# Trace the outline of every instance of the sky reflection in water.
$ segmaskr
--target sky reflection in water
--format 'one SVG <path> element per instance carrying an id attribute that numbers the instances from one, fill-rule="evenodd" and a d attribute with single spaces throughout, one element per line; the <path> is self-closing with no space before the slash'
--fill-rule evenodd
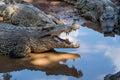
<path id="1" fill-rule="evenodd" d="M 92 30 L 85 27 L 81 27 L 79 31 L 75 37 L 80 44 L 80 48 L 76 49 L 56 49 L 57 51 L 68 52 L 73 52 L 73 56 L 69 54 L 68 53 L 68 57 L 64 57 L 64 59 L 62 59 L 64 55 L 59 59 L 56 60 L 58 60 L 57 62 L 57 66 L 51 66 L 52 64 L 56 64 L 54 61 L 56 61 L 51 59 L 48 54 L 47 53 L 46 59 L 49 57 L 50 60 L 53 61 L 53 62 L 50 62 L 52 63 L 45 66 L 49 66 L 51 67 L 49 68 L 44 66 L 44 67 L 39 64 L 40 65 L 39 69 L 35 69 L 33 68 L 37 66 L 29 66 L 30 64 L 26 66 L 24 62 L 22 66 L 18 65 L 18 66 L 12 66 L 13 68 L 14 69 L 3 71 L 5 70 L 1 71 L 0 69 L 1 73 L 0 76 L 1 75 L 3 75 L 2 73 L 9 72 L 9 73 L 12 77 L 11 76 L 11 80 L 103 80 L 103 77 L 107 74 L 113 73 L 119 71 L 120 69 L 120 50 L 120 46 L 119 44 L 120 38 L 119 36 L 113 37 L 104 37 L 103 34 L 100 33 Z M 72 57 L 75 55 L 79 54 L 82 57 L 80 58 Z M 15 70 L 14 68 L 17 67 L 19 66 L 23 68 L 19 68 Z M 37 61 L 32 61 L 34 62 L 41 61 L 39 60 L 35 60 Z M 76 61 L 70 60 L 74 58 L 75 60 Z M 66 61 L 66 63 L 62 62 L 61 61 Z M 0 80 L 2 80 L 2 76 L 0 78 Z M 60 56 L 60 55 L 56 55 L 57 56 L 61 57 Z M 50 55 L 53 56 L 55 57 L 55 55 L 54 55 Z M 29 60 L 33 60 L 35 59 L 31 59 Z M 9 68 L 11 67 L 7 67 L 5 68 Z M 41 56 L 37 57 L 40 58 Z M 78 53 L 76 54 L 74 54 L 74 53 Z M 43 59 L 43 60 L 47 61 L 44 59 Z M 77 74 L 79 76 L 76 76 Z M 60 60 L 60 63 L 58 63 L 59 62 Z M 35 56 L 34 58 L 36 58 Z M 17 63 L 16 61 L 15 63 Z M 9 64 L 11 65 L 13 64 Z M 75 73 L 76 75 L 74 75 Z"/>
<path id="2" fill-rule="evenodd" d="M 79 42 L 81 45 L 81 47 L 77 50 L 81 55 L 81 59 L 80 61 L 82 65 L 81 64 L 81 69 L 83 72 L 83 76 L 84 74 L 83 80 L 90 80 L 88 79 L 95 80 L 103 80 L 104 75 L 112 73 L 116 71 L 119 71 L 120 69 L 119 62 L 120 64 L 120 58 L 119 60 L 120 54 L 119 55 L 120 48 L 119 50 L 120 46 L 119 43 L 120 39 L 119 36 L 113 37 L 104 37 L 103 34 L 97 32 L 90 29 L 81 28 L 81 30 L 80 31 L 85 33 L 86 31 L 86 35 L 82 36 L 83 35 L 79 36 Z M 119 56 L 117 57 L 115 56 Z"/>
<path id="3" fill-rule="evenodd" d="M 76 61 L 75 64 L 76 67 L 81 69 L 83 73 L 83 77 L 79 80 L 90 80 L 88 79 L 95 80 L 103 80 L 103 77 L 107 74 L 113 73 L 120 70 L 120 58 L 119 60 L 120 54 L 119 55 L 120 51 L 120 47 L 119 43 L 120 39 L 119 36 L 116 35 L 116 37 L 104 37 L 104 35 L 98 32 L 94 31 L 90 29 L 86 29 L 86 27 L 81 27 L 79 33 L 79 35 L 77 37 L 78 41 L 80 44 L 80 48 L 77 49 L 77 51 L 72 51 L 78 53 L 81 55 L 81 59 Z M 76 78 L 75 80 L 77 80 Z"/>

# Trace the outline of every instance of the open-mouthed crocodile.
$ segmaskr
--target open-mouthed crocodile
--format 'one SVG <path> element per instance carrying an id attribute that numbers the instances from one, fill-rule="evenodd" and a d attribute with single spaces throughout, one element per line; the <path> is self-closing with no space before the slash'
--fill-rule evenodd
<path id="1" fill-rule="evenodd" d="M 74 30 L 80 29 L 79 28 L 79 26 L 74 25 L 70 26 L 64 25 L 50 25 L 47 27 L 41 28 L 43 27 L 25 27 L 15 26 L 10 24 L 4 23 L 0 23 L 0 54 L 9 55 L 11 57 L 19 58 L 27 56 L 28 53 L 35 52 L 35 53 L 48 51 L 53 49 L 56 48 L 78 48 L 79 46 L 79 44 L 72 42 L 71 43 L 68 39 L 64 40 L 66 39 L 62 39 L 58 36 L 62 33 L 67 33 L 67 34 Z"/>

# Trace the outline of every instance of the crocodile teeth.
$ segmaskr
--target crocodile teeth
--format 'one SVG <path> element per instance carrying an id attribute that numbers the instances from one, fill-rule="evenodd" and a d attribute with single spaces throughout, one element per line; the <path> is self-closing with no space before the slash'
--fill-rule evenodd
<path id="1" fill-rule="evenodd" d="M 58 36 L 62 39 L 68 39 L 68 35 L 69 37 L 68 33 L 63 33 Z"/>
<path id="2" fill-rule="evenodd" d="M 71 43 L 75 43 L 76 44 L 77 43 L 77 39 L 76 38 L 78 35 L 78 30 L 74 31 L 74 30 L 69 33 L 64 32 L 59 35 L 60 38 L 65 40 L 68 39 Z"/>
<path id="3" fill-rule="evenodd" d="M 67 32 L 66 35 L 69 35 L 69 32 Z"/>

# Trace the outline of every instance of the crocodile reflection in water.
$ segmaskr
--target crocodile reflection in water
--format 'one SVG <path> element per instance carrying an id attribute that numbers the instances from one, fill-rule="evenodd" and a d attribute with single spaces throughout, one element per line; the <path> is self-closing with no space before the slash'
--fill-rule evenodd
<path id="1" fill-rule="evenodd" d="M 30 54 L 30 57 L 29 58 L 17 59 L 12 59 L 8 57 L 2 56 L 0 56 L 0 63 L 2 66 L 0 68 L 0 73 L 5 73 L 9 72 L 12 73 L 14 71 L 18 71 L 16 72 L 27 69 L 29 70 L 40 71 L 46 72 L 46 75 L 61 75 L 72 76 L 78 78 L 82 77 L 83 74 L 82 74 L 81 70 L 78 70 L 74 67 L 70 67 L 66 64 L 62 64 L 58 63 L 61 61 L 65 62 L 63 61 L 78 59 L 76 58 L 80 58 L 80 55 L 78 54 L 71 53 L 67 53 L 51 52 L 47 53 L 46 51 L 46 53 L 36 54 Z M 5 63 L 2 62 L 5 61 Z M 23 75 L 24 77 L 24 74 Z"/>

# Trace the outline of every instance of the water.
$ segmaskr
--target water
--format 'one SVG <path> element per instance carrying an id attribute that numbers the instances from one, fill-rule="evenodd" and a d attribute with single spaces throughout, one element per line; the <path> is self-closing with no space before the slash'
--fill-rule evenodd
<path id="1" fill-rule="evenodd" d="M 1 56 L 1 58 L 0 65 L 1 63 L 0 72 L 0 80 L 3 80 L 3 75 L 7 76 L 8 79 L 6 80 L 103 80 L 104 76 L 108 74 L 116 72 L 120 70 L 120 53 L 120 46 L 119 44 L 120 38 L 119 36 L 111 37 L 104 37 L 104 35 L 91 29 L 89 29 L 85 27 L 81 27 L 78 32 L 79 32 L 79 36 L 78 34 L 76 38 L 78 42 L 79 44 L 80 42 L 80 48 L 76 49 L 55 49 L 59 52 L 58 53 L 54 52 L 42 54 L 31 54 L 32 58 L 28 59 L 22 59 L 18 60 L 14 59 L 11 59 L 7 57 Z"/>
<path id="2" fill-rule="evenodd" d="M 82 70 L 83 74 L 83 76 L 79 79 L 67 79 L 70 80 L 103 80 L 104 76 L 111 73 L 114 73 L 120 70 L 120 58 L 119 60 L 120 54 L 119 55 L 120 51 L 120 44 L 119 46 L 120 37 L 116 35 L 115 37 L 109 37 L 111 36 L 105 37 L 104 36 L 104 35 L 98 32 L 94 31 L 90 29 L 88 29 L 85 27 L 81 27 L 79 31 L 79 34 L 77 38 L 78 38 L 78 42 L 80 43 L 80 49 L 79 47 L 76 51 L 72 51 L 75 52 L 81 55 L 81 59 L 77 60 L 76 59 L 76 63 L 75 61 L 74 64 L 77 68 Z"/>

